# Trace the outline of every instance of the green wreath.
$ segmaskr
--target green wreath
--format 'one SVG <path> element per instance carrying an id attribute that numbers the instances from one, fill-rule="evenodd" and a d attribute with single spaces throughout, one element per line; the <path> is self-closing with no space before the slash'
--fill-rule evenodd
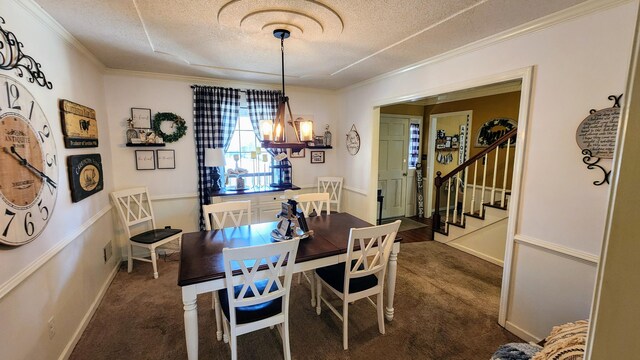
<path id="1" fill-rule="evenodd" d="M 160 136 L 164 142 L 169 143 L 174 142 L 178 140 L 186 134 L 187 128 L 186 121 L 179 116 L 173 113 L 165 112 L 155 114 L 153 122 L 153 129 L 157 136 Z M 176 129 L 173 133 L 169 134 L 164 133 L 161 129 L 161 125 L 163 121 L 167 121 L 172 122 L 171 127 Z"/>

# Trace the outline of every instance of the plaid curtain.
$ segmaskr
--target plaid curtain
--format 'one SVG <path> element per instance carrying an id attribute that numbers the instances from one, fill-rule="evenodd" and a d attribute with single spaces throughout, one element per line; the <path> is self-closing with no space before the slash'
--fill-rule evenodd
<path id="1" fill-rule="evenodd" d="M 409 168 L 415 168 L 417 163 L 419 160 L 419 154 L 420 132 L 420 128 L 419 124 L 412 123 L 410 126 L 410 133 L 409 156 Z"/>
<path id="2" fill-rule="evenodd" d="M 264 120 L 275 119 L 282 92 L 278 90 L 261 90 L 247 89 L 246 92 L 249 115 L 254 132 L 261 142 L 263 138 L 259 126 L 259 121 Z M 283 182 L 286 184 L 292 184 L 292 175 L 291 164 L 288 159 L 278 162 L 273 160 L 272 165 L 288 165 L 289 167 L 281 170 L 283 171 Z M 286 153 L 286 149 L 266 149 L 273 156 L 281 153 Z M 278 179 L 273 179 L 274 183 Z"/>
<path id="3" fill-rule="evenodd" d="M 259 122 L 262 120 L 274 119 L 276 115 L 282 92 L 278 90 L 262 90 L 246 89 L 247 102 L 249 115 L 255 135 L 261 142 L 263 139 L 262 134 L 259 128 Z"/>
<path id="4" fill-rule="evenodd" d="M 213 169 L 204 166 L 204 153 L 206 148 L 228 148 L 234 130 L 239 116 L 240 94 L 239 89 L 202 86 L 193 86 L 194 105 L 194 130 L 199 178 L 198 185 L 198 191 L 200 207 L 200 230 L 205 229 L 202 211 L 202 205 L 210 203 L 208 190 L 212 183 L 211 176 Z M 220 169 L 220 173 L 224 173 L 224 169 Z"/>

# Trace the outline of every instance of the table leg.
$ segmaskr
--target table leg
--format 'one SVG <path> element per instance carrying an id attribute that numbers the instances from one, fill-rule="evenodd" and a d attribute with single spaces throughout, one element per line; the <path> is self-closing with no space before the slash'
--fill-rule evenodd
<path id="1" fill-rule="evenodd" d="M 187 354 L 189 360 L 196 360 L 198 357 L 198 330 L 197 307 L 196 301 L 197 297 L 195 290 L 189 287 L 182 287 L 182 294 L 184 307 L 185 338 L 186 337 Z"/>
<path id="2" fill-rule="evenodd" d="M 222 319 L 221 310 L 219 302 L 218 293 L 217 291 L 212 292 L 212 293 L 214 305 L 214 309 L 216 322 L 216 336 L 218 341 L 222 340 L 223 338 L 222 328 L 221 323 L 222 325 Z"/>
<path id="3" fill-rule="evenodd" d="M 396 279 L 397 273 L 397 255 L 399 251 L 399 243 L 398 246 L 394 245 L 391 252 L 389 259 L 388 267 L 387 286 L 387 305 L 385 309 L 385 316 L 388 321 L 392 321 L 394 314 L 394 309 L 393 305 L 394 301 Z"/>

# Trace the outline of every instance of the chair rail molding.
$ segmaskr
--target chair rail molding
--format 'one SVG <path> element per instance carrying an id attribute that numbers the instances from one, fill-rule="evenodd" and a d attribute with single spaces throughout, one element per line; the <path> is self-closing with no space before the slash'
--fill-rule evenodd
<path id="1" fill-rule="evenodd" d="M 73 232 L 60 241 L 50 249 L 41 255 L 11 278 L 0 286 L 0 300 L 34 273 L 68 245 L 83 234 L 87 230 L 103 216 L 111 211 L 112 205 L 108 204 L 85 222 Z"/>
<path id="2" fill-rule="evenodd" d="M 568 247 L 521 234 L 514 235 L 515 243 L 531 246 L 533 246 L 547 250 L 557 254 L 567 255 L 575 260 L 581 260 L 593 264 L 595 267 L 599 262 L 600 256 L 586 252 Z"/>

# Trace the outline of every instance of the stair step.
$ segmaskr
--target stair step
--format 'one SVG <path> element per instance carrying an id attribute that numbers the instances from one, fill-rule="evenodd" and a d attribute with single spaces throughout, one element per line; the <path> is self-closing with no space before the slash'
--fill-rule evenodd
<path id="1" fill-rule="evenodd" d="M 479 213 L 474 213 L 466 212 L 465 215 L 466 216 L 478 219 L 480 220 L 484 220 L 484 217 L 479 215 Z"/>
<path id="2" fill-rule="evenodd" d="M 487 203 L 483 204 L 484 206 L 492 208 L 504 210 L 506 211 L 507 210 L 507 206 L 503 207 L 499 205 L 498 206 L 499 202 L 494 203 L 496 204 L 492 204 L 494 205 Z"/>
<path id="3" fill-rule="evenodd" d="M 461 224 L 460 220 L 457 222 L 452 222 L 450 221 L 446 223 L 450 225 L 451 225 L 464 229 L 465 227 L 465 225 L 463 224 Z"/>

